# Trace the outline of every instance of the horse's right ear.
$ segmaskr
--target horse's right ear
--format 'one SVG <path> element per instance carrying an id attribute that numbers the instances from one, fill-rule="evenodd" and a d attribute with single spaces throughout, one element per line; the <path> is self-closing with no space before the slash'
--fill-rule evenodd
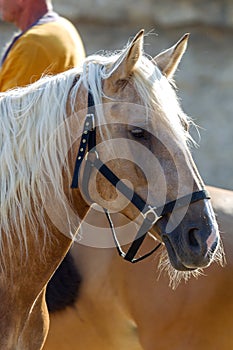
<path id="1" fill-rule="evenodd" d="M 187 33 L 173 46 L 170 48 L 162 52 L 154 58 L 154 62 L 155 61 L 162 72 L 167 78 L 172 78 L 173 74 L 174 74 L 187 47 L 188 37 L 189 39 L 189 33 Z"/>
<path id="2" fill-rule="evenodd" d="M 140 58 L 142 54 L 143 50 L 143 40 L 144 30 L 140 30 L 131 42 L 125 52 L 125 53 L 120 56 L 111 69 L 108 75 L 113 82 L 115 81 L 124 80 L 128 78 L 129 78 L 133 71 L 136 64 Z"/>

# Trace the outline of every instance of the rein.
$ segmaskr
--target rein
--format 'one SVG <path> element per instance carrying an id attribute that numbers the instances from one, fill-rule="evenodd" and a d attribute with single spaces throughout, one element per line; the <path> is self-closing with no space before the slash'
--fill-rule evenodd
<path id="1" fill-rule="evenodd" d="M 126 253 L 122 249 L 116 235 L 115 229 L 109 212 L 106 208 L 103 208 L 110 226 L 110 227 L 117 250 L 120 256 L 124 259 L 132 263 L 138 262 L 146 258 L 155 252 L 162 244 L 161 242 L 156 245 L 155 248 L 146 254 L 135 259 L 135 257 L 148 232 L 158 220 L 167 214 L 171 213 L 176 205 L 177 209 L 203 199 L 210 199 L 209 193 L 205 190 L 197 191 L 164 204 L 164 206 L 156 207 L 149 205 L 135 192 L 130 188 L 115 175 L 108 166 L 101 161 L 96 150 L 96 138 L 95 113 L 88 113 L 86 117 L 84 127 L 78 152 L 76 159 L 71 188 L 78 188 L 78 182 L 79 170 L 82 163 L 85 159 L 85 164 L 82 185 L 88 200 L 92 201 L 89 195 L 88 186 L 93 166 L 116 188 L 137 208 L 143 217 L 143 222 L 138 231 L 131 245 Z M 91 107 L 94 107 L 94 100 L 91 92 L 89 90 L 88 95 L 88 112 L 89 112 Z"/>

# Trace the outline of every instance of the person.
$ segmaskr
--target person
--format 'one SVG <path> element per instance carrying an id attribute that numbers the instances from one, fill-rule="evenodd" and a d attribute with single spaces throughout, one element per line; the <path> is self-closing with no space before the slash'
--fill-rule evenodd
<path id="1" fill-rule="evenodd" d="M 27 85 L 37 80 L 43 75 L 54 75 L 74 67 L 80 65 L 85 56 L 85 52 L 83 44 L 79 34 L 73 25 L 67 19 L 63 18 L 53 11 L 52 0 L 0 0 L 0 13 L 3 21 L 9 22 L 14 24 L 20 29 L 20 33 L 15 36 L 3 55 L 0 70 L 0 91 L 2 92 L 12 88 Z"/>

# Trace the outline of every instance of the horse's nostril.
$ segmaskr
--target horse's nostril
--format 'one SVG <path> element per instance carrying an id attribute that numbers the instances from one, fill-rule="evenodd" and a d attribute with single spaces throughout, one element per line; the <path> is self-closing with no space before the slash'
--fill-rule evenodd
<path id="1" fill-rule="evenodd" d="M 198 230 L 199 229 L 193 228 L 189 230 L 188 235 L 189 242 L 190 246 L 194 247 L 198 247 L 199 245 L 199 243 L 196 237 L 196 234 Z"/>

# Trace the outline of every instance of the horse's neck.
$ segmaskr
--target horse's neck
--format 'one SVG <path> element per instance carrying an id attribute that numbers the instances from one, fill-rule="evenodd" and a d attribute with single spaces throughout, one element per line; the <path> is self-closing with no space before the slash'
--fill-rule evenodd
<path id="1" fill-rule="evenodd" d="M 232 226 L 233 218 L 233 191 L 226 190 L 221 188 L 213 187 L 208 187 L 209 193 L 210 191 L 212 204 L 217 217 L 217 220 L 223 241 L 224 247 L 226 253 L 227 263 L 233 265 L 233 230 Z"/>
<path id="2" fill-rule="evenodd" d="M 209 186 L 208 189 L 211 195 L 211 199 L 213 204 L 214 209 L 221 215 L 224 215 L 225 218 L 231 220 L 232 222 L 233 212 L 233 191 L 231 191 L 220 188 Z"/>
<path id="3" fill-rule="evenodd" d="M 124 317 L 133 320 L 131 305 L 134 308 L 130 300 L 132 291 L 141 289 L 141 283 L 148 279 L 148 283 L 156 283 L 156 273 L 160 252 L 138 264 L 132 264 L 124 260 L 118 254 L 112 238 L 107 219 L 105 215 L 100 213 L 97 215 L 96 211 L 90 210 L 85 218 L 84 222 L 81 226 L 81 237 L 77 236 L 80 242 L 78 246 L 74 245 L 72 253 L 77 267 L 81 274 L 83 282 L 83 287 L 86 293 L 90 292 L 90 296 L 98 299 L 109 300 L 118 310 L 122 308 L 122 313 L 124 313 Z M 129 222 L 121 214 L 117 214 L 114 221 L 117 228 Z M 147 236 L 144 242 L 144 247 L 145 251 L 150 251 L 154 246 L 154 240 Z M 120 242 L 125 237 L 129 236 L 130 233 L 127 224 L 125 229 L 120 234 Z M 102 232 L 101 227 L 109 228 Z M 126 250 L 128 245 L 122 247 Z M 144 278 L 146 273 L 148 278 Z M 151 288 L 149 286 L 148 294 Z"/>

